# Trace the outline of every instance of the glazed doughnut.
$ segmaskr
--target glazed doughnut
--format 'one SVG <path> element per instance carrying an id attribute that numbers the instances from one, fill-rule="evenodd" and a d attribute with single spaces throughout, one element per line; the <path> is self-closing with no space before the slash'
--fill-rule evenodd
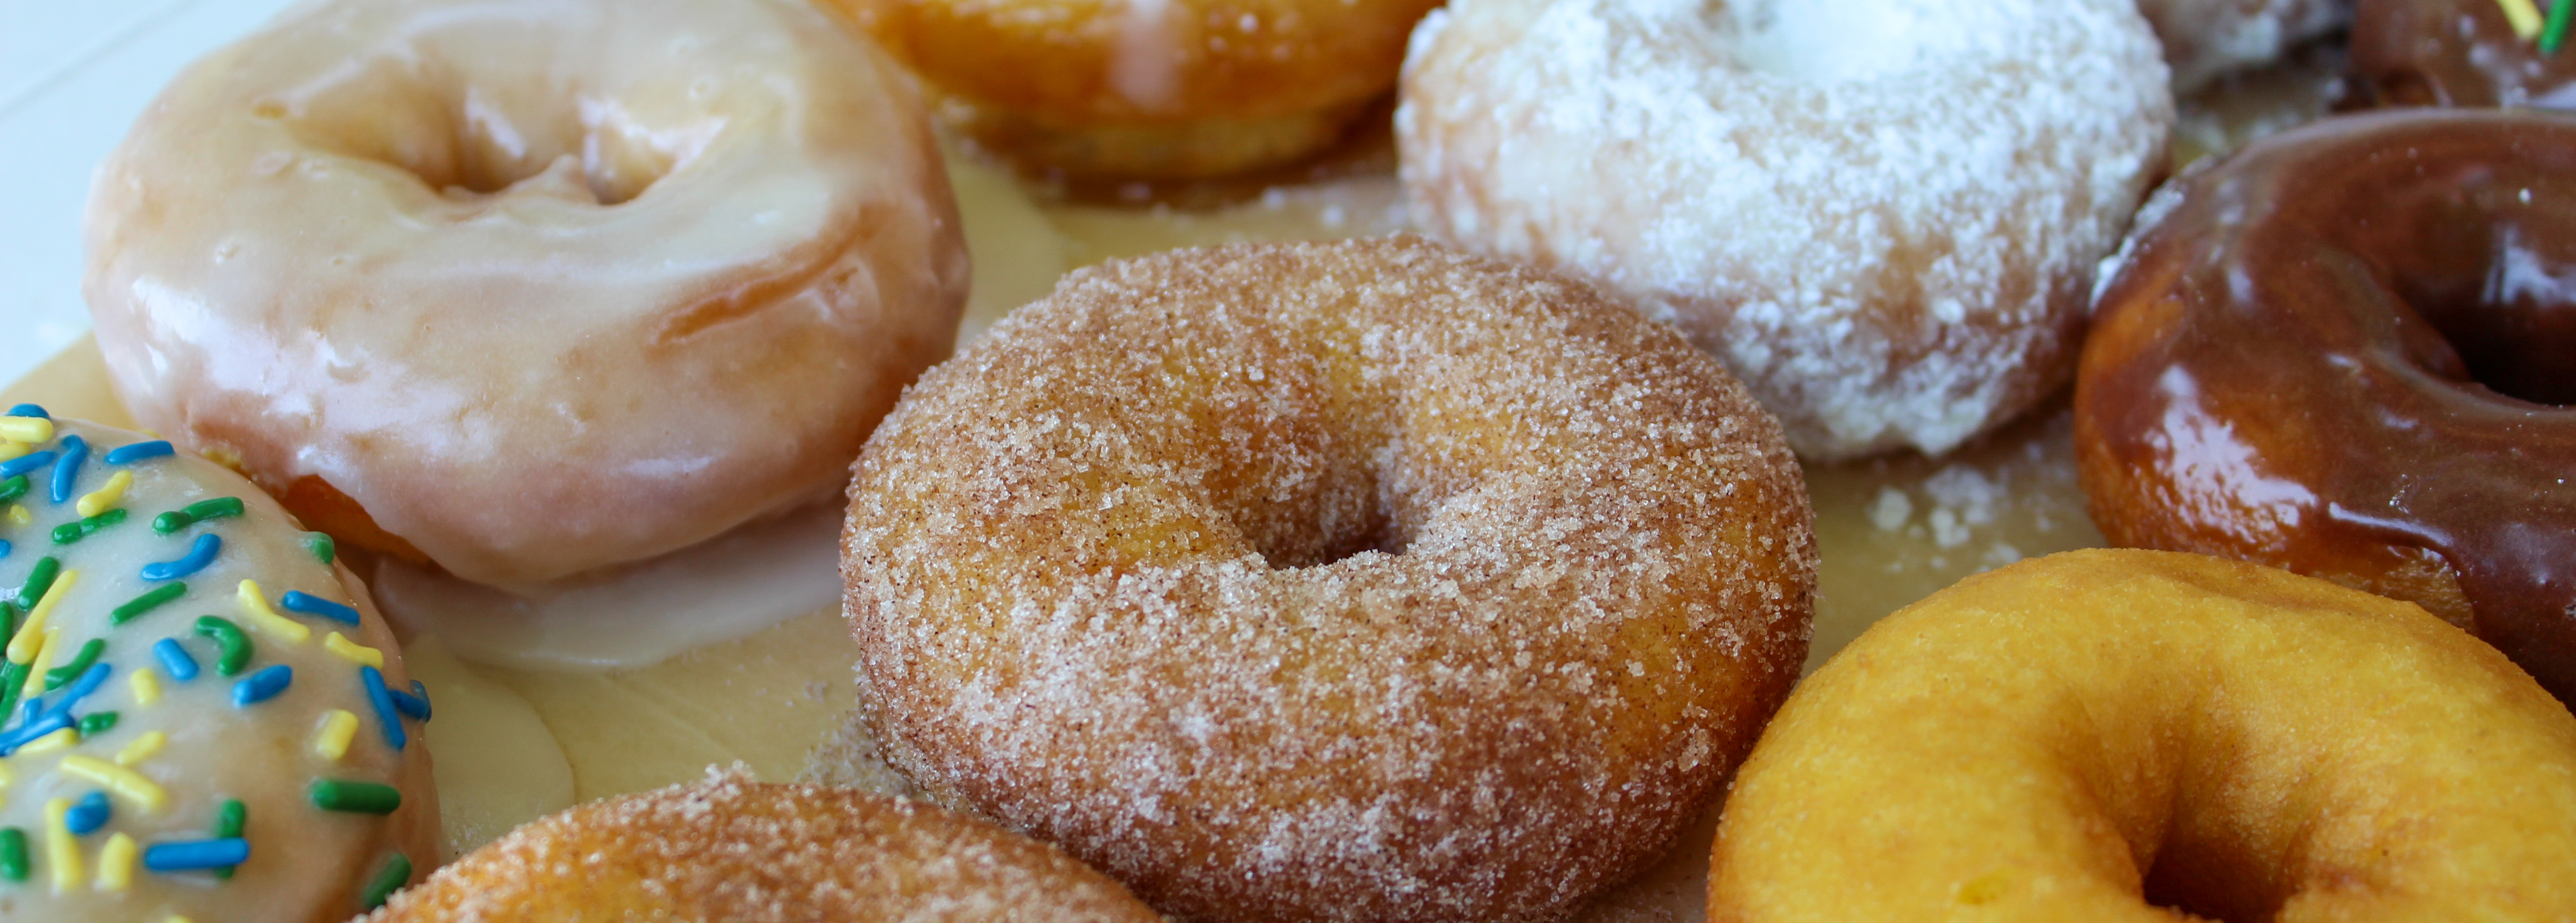
<path id="1" fill-rule="evenodd" d="M 236 474 L 151 436 L 50 417 L 36 405 L 17 405 L 0 422 L 0 577 L 14 587 L 0 602 L 8 637 L 0 690 L 0 916 L 58 923 L 186 919 L 338 923 L 439 861 L 438 809 L 418 722 L 430 717 L 428 692 L 409 679 L 390 631 L 326 537 L 306 531 L 276 503 Z"/>
<path id="2" fill-rule="evenodd" d="M 2363 102 L 2381 106 L 2530 107 L 2576 110 L 2576 54 L 2542 54 L 2536 38 L 2520 36 L 2498 0 L 2361 0 L 2353 28 L 2350 49 L 2352 82 Z M 2547 10 L 2550 0 L 2539 0 L 2536 9 Z"/>
<path id="3" fill-rule="evenodd" d="M 787 0 L 332 0 L 297 7 L 263 30 L 192 65 L 157 100 L 101 169 L 90 205 L 86 292 L 117 391 L 141 424 L 240 466 L 311 523 L 356 544 L 433 562 L 470 581 L 520 586 L 662 553 L 836 492 L 869 429 L 910 379 L 949 348 L 965 290 L 966 264 L 952 203 L 925 119 L 894 67 L 820 14 Z"/>
<path id="4" fill-rule="evenodd" d="M 1409 30 L 1439 0 L 1027 0 L 982 3 L 959 0 L 829 0 L 916 72 L 940 99 L 939 111 L 952 125 L 991 149 L 1036 166 L 1077 177 L 1114 179 L 1205 178 L 1277 165 L 1311 155 L 1341 138 L 1393 88 Z"/>
<path id="5" fill-rule="evenodd" d="M 2159 37 L 2178 92 L 2195 89 L 2227 73 L 2274 62 L 2294 46 L 2326 36 L 2352 22 L 2352 0 L 2137 0 L 2137 7 Z"/>
<path id="6" fill-rule="evenodd" d="M 2576 913 L 2576 719 L 2501 655 L 2415 607 L 2252 564 L 2153 551 L 2095 550 L 2056 554 L 1973 577 L 1881 621 L 1798 687 L 1736 779 L 1712 856 L 1709 919 L 1733 923 L 1802 920 L 2561 920 Z"/>
<path id="7" fill-rule="evenodd" d="M 2070 374 L 2096 262 L 2110 251 L 2164 158 L 2173 107 L 2154 39 L 2127 0 L 1819 0 L 1807 3 L 1694 4 L 1643 0 L 1461 0 L 1425 21 L 1412 43 L 1397 120 L 1403 178 L 1417 223 L 1469 249 L 1559 267 L 1599 282 L 1719 356 L 1781 420 L 1801 456 L 1831 460 L 1905 446 L 1938 454 L 2026 409 Z"/>
<path id="8" fill-rule="evenodd" d="M 367 923 L 616 923 L 642 919 L 680 921 L 978 921 L 1053 920 L 1154 922 L 1160 918 L 1116 883 L 1047 845 L 925 804 L 853 790 L 756 783 L 722 774 L 705 782 L 588 803 L 531 823 L 439 870 L 420 886 L 397 895 Z"/>
<path id="9" fill-rule="evenodd" d="M 2076 458 L 2095 521 L 2114 544 L 2208 553 L 2265 563 L 2416 603 L 2494 644 L 2561 698 L 2576 697 L 2576 588 L 2565 569 L 2576 557 L 2576 484 L 2576 318 L 2567 282 L 2576 242 L 2576 118 L 2528 111 L 2418 109 L 2330 119 L 2262 141 L 2162 192 L 2100 298 L 2076 393 Z"/>
<path id="10" fill-rule="evenodd" d="M 1061 845 L 1181 918 L 1231 920 L 1551 920 L 1658 857 L 1705 803 L 1798 672 L 1808 633 L 1815 552 L 1800 473 L 1774 425 L 1712 359 L 1578 284 L 1396 238 L 1323 245 L 1244 246 L 1169 253 L 1081 270 L 912 389 L 857 464 L 844 558 L 868 727 L 895 767 L 931 796 Z"/>

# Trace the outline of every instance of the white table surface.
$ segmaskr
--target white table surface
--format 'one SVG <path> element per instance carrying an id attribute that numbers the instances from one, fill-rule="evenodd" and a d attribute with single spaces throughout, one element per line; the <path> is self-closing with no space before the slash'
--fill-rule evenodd
<path id="1" fill-rule="evenodd" d="M 289 0 L 0 0 L 0 384 L 16 379 L 89 329 L 88 313 L 79 293 L 81 266 L 80 221 L 94 167 L 121 139 L 132 120 L 180 68 L 205 52 L 243 34 L 289 4 Z"/>

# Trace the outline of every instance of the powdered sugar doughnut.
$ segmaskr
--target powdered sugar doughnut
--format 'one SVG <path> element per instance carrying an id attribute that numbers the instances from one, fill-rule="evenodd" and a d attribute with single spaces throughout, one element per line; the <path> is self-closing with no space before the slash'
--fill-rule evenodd
<path id="1" fill-rule="evenodd" d="M 2269 63 L 2299 43 L 2318 38 L 2353 22 L 2352 0 L 2137 0 L 2137 7 L 2161 39 L 2177 90 L 2190 90 L 2232 71 Z"/>
<path id="2" fill-rule="evenodd" d="M 2114 246 L 2147 185 L 2161 170 L 2174 111 L 2155 40 L 2127 0 L 1826 0 L 1738 3 L 1683 0 L 1461 0 L 1414 33 L 1397 120 L 1404 183 L 1420 225 L 1470 249 L 1569 269 L 1620 293 L 1722 358 L 1781 420 L 1801 454 L 1833 459 L 1907 445 L 1937 454 L 2015 414 L 2067 379 L 2096 262 Z"/>
<path id="3" fill-rule="evenodd" d="M 1799 470 L 1770 419 L 1707 355 L 1580 285 L 1401 238 L 1336 244 L 1181 251 L 1080 271 L 915 387 L 872 440 L 856 471 L 844 561 L 870 729 L 893 765 L 926 792 L 1057 843 L 1183 918 L 1233 920 L 1552 920 L 1661 855 L 1711 795 L 1796 675 L 1807 637 L 1814 548 Z"/>

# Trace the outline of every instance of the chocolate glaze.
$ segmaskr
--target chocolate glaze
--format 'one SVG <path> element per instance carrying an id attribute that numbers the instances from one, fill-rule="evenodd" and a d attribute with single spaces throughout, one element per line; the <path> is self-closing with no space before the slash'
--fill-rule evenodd
<path id="1" fill-rule="evenodd" d="M 2097 520 L 2116 542 L 2236 556 L 2410 597 L 2441 614 L 2464 597 L 2474 631 L 2520 664 L 2563 701 L 2576 701 L 2576 446 L 2576 368 L 2576 116 L 2530 111 L 2416 109 L 2333 118 L 2256 143 L 2224 162 L 2179 178 L 2179 203 L 2132 242 L 2131 258 L 2104 289 L 2080 368 L 2076 403 L 2079 462 Z M 2416 569 L 2416 578 L 2372 576 L 2364 568 Z"/>
<path id="2" fill-rule="evenodd" d="M 2355 101 L 2378 106 L 2531 107 L 2576 109 L 2576 47 L 2562 48 L 2557 55 L 2542 56 L 2535 41 L 2517 37 L 2496 0 L 2361 0 L 2350 44 Z M 2551 0 L 2536 0 L 2536 7 L 2546 10 Z"/>

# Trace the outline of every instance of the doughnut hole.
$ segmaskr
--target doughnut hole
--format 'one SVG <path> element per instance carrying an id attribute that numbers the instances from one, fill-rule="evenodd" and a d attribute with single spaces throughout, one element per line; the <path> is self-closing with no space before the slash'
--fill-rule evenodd
<path id="1" fill-rule="evenodd" d="M 2554 180 L 2555 189 L 2475 182 L 2467 176 L 2454 183 L 2426 183 L 2433 201 L 2405 204 L 2413 220 L 2427 224 L 2417 249 L 2389 256 L 2394 264 L 2392 286 L 2402 325 L 2420 320 L 2441 342 L 2415 347 L 2418 337 L 2409 337 L 2409 357 L 2426 371 L 2522 401 L 2555 406 L 2576 405 L 2576 215 L 2529 203 L 2576 201 L 2576 182 Z"/>

